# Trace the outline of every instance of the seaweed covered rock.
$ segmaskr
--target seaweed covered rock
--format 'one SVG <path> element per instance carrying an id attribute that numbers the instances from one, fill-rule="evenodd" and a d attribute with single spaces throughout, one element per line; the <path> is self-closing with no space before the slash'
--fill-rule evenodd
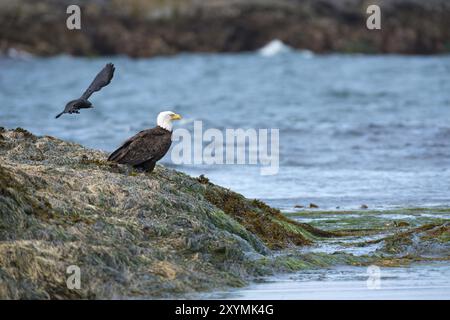
<path id="1" fill-rule="evenodd" d="M 267 264 L 257 261 L 267 261 L 272 249 L 288 248 L 294 245 L 309 244 L 317 237 L 328 235 L 310 226 L 296 223 L 261 202 L 247 199 L 240 195 L 210 183 L 207 179 L 195 179 L 179 172 L 158 166 L 152 174 L 137 172 L 130 167 L 108 162 L 104 153 L 47 136 L 37 137 L 23 129 L 9 130 L 1 129 L 0 134 L 0 298 L 84 298 L 163 297 L 176 294 L 229 286 L 241 286 L 252 276 L 267 271 Z M 79 266 L 81 278 L 81 289 L 68 289 L 68 266 Z"/>
<path id="2" fill-rule="evenodd" d="M 397 256 L 424 257 L 435 257 L 450 258 L 450 222 L 442 222 L 438 223 L 431 223 L 405 231 L 396 233 L 378 241 L 382 243 L 382 247 L 378 251 L 382 253 L 386 253 L 390 255 Z"/>

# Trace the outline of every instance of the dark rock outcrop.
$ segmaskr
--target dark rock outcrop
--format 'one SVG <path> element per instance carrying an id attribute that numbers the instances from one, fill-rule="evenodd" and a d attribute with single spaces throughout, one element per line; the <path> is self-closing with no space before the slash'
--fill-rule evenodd
<path id="1" fill-rule="evenodd" d="M 20 0 L 14 1 L 0 0 L 0 52 L 13 48 L 39 55 L 51 55 L 65 53 L 75 55 L 110 55 L 121 54 L 137 57 L 172 54 L 180 52 L 238 52 L 258 49 L 273 39 L 279 39 L 295 48 L 309 49 L 315 52 L 345 52 L 427 54 L 450 52 L 450 3 L 445 0 L 381 0 L 369 2 L 362 0 L 219 0 L 197 1 L 192 0 L 152 1 L 135 0 L 125 1 L 88 1 Z M 66 25 L 66 7 L 71 4 L 80 4 L 82 11 L 82 30 L 67 30 Z M 380 5 L 382 14 L 382 30 L 370 30 L 366 28 L 367 6 L 374 3 Z"/>

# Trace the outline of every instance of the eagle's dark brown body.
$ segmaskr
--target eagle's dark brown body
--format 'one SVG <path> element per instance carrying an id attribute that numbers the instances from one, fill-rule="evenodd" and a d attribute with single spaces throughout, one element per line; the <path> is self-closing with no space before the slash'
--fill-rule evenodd
<path id="1" fill-rule="evenodd" d="M 149 172 L 153 171 L 157 161 L 159 161 L 168 151 L 171 145 L 171 140 L 172 132 L 157 126 L 157 127 L 140 132 L 128 140 L 119 148 L 109 156 L 108 161 L 112 161 L 123 164 L 128 164 L 138 168 L 143 169 Z"/>

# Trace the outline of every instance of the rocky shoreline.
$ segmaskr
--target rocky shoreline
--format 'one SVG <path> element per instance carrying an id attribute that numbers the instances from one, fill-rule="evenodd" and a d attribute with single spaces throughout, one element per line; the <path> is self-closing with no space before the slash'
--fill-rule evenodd
<path id="1" fill-rule="evenodd" d="M 444 0 L 419 1 L 415 0 L 394 0 L 376 1 L 380 6 L 382 14 L 382 30 L 370 30 L 366 29 L 366 0 L 307 0 L 303 1 L 285 0 L 237 0 L 229 1 L 219 0 L 197 1 L 193 0 L 149 1 L 132 0 L 128 1 L 67 1 L 0 0 L 0 52 L 8 53 L 10 49 L 42 56 L 65 54 L 80 56 L 125 55 L 133 57 L 145 57 L 174 54 L 182 52 L 237 52 L 257 50 L 275 38 L 294 48 L 311 50 L 315 52 L 430 54 L 450 52 L 450 4 Z M 66 9 L 69 4 L 79 4 L 83 13 L 81 30 L 67 30 L 65 22 L 67 18 Z"/>
<path id="2" fill-rule="evenodd" d="M 315 226 L 297 222 L 260 201 L 247 199 L 236 193 L 213 184 L 205 177 L 193 178 L 177 171 L 158 166 L 152 174 L 137 172 L 130 167 L 107 162 L 105 153 L 48 136 L 38 137 L 23 129 L 7 130 L 0 127 L 0 299 L 58 299 L 169 298 L 196 292 L 243 286 L 254 278 L 275 273 L 330 266 L 340 264 L 393 266 L 426 260 L 449 260 L 450 226 L 448 219 L 424 220 L 419 224 L 403 222 L 389 225 L 361 217 L 359 224 L 343 219 L 341 225 L 333 222 L 334 229 L 328 224 Z M 372 255 L 355 255 L 344 250 L 332 253 L 301 249 L 332 241 L 347 246 L 362 247 L 376 245 L 378 250 Z M 80 267 L 81 289 L 68 289 L 68 266 Z M 376 239 L 364 236 L 381 235 Z"/>

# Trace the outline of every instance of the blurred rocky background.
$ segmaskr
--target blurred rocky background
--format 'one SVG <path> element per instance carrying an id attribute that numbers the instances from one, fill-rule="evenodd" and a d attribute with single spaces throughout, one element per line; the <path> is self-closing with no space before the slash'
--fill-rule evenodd
<path id="1" fill-rule="evenodd" d="M 273 39 L 278 39 L 295 48 L 308 49 L 318 53 L 339 52 L 426 54 L 450 52 L 450 1 L 444 0 L 370 0 L 155 0 L 96 0 L 92 1 L 78 0 L 0 0 L 0 49 L 1 53 L 16 52 L 26 52 L 38 55 L 70 54 L 79 56 L 124 55 L 139 57 L 174 54 L 181 52 L 238 52 L 258 49 Z M 66 7 L 74 3 L 81 7 L 81 30 L 68 30 L 66 26 Z M 372 3 L 381 7 L 381 30 L 370 30 L 366 29 L 367 8 Z"/>
<path id="2" fill-rule="evenodd" d="M 12 49 L 39 55 L 52 55 L 64 53 L 74 55 L 88 56 L 121 54 L 137 57 L 172 54 L 180 52 L 233 52 L 254 50 L 277 38 L 295 48 L 307 49 L 317 52 L 343 52 L 428 54 L 450 52 L 450 2 L 445 0 L 430 0 L 426 1 L 412 0 L 367 1 L 363 0 L 259 0 L 109 0 L 84 1 L 70 0 L 0 0 L 0 50 L 4 53 Z M 82 13 L 81 30 L 68 30 L 66 26 L 66 8 L 71 4 L 79 5 Z M 370 30 L 366 29 L 367 7 L 371 4 L 378 4 L 381 9 L 382 30 Z"/>

